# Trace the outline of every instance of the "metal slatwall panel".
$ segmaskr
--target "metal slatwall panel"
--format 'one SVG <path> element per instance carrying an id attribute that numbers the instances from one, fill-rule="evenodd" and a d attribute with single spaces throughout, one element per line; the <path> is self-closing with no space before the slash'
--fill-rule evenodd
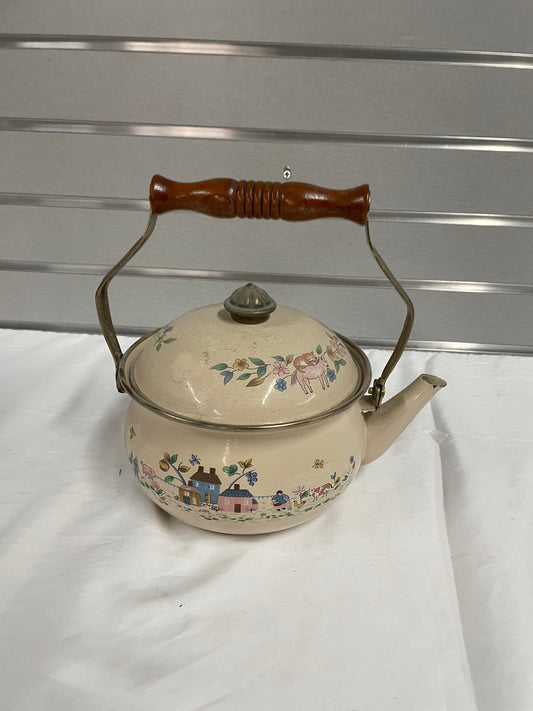
<path id="1" fill-rule="evenodd" d="M 449 0 L 445 3 L 425 0 L 403 0 L 400 8 L 389 0 L 330 0 L 311 0 L 289 3 L 284 0 L 269 0 L 267 7 L 263 0 L 183 0 L 175 4 L 166 0 L 114 0 L 78 0 L 74 8 L 71 0 L 51 0 L 44 4 L 39 0 L 27 0 L 23 3 L 4 3 L 1 11 L 3 32 L 18 33 L 121 35 L 141 37 L 160 37 L 275 42 L 287 42 L 398 47 L 439 48 L 514 51 L 531 51 L 531 8 L 529 3 L 520 1 L 489 3 L 484 0 Z"/>
<path id="2" fill-rule="evenodd" d="M 1 110 L 0 251 L 0 325 L 95 330 L 93 291 L 106 268 L 118 260 L 145 228 L 148 182 L 155 171 L 185 181 L 217 176 L 281 181 L 284 166 L 290 165 L 294 179 L 340 188 L 370 182 L 374 241 L 412 296 L 417 312 L 413 342 L 422 346 L 533 354 L 533 328 L 529 325 L 533 292 L 532 134 L 533 96 L 532 9 L 517 1 L 490 10 L 490 22 L 480 23 L 485 4 L 405 2 L 400 17 L 388 1 L 365 3 L 309 3 L 210 2 L 152 3 L 79 3 L 74 14 L 66 0 L 53 0 L 44 7 L 33 2 L 1 8 L 0 63 Z M 403 311 L 367 252 L 362 231 L 334 220 L 303 224 L 215 221 L 201 215 L 164 215 L 152 239 L 112 290 L 112 307 L 123 332 L 155 327 L 184 310 L 222 299 L 237 283 L 256 274 L 278 301 L 302 308 L 363 343 L 388 344 L 396 338 Z"/>

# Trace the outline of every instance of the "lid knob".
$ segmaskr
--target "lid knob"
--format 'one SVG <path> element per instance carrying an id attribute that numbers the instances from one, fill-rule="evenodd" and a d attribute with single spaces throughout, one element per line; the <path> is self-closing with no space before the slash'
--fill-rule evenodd
<path id="1" fill-rule="evenodd" d="M 249 324 L 265 322 L 276 308 L 276 303 L 269 295 L 266 291 L 249 282 L 248 284 L 234 291 L 224 302 L 224 306 L 234 320 L 241 323 L 249 323 Z"/>

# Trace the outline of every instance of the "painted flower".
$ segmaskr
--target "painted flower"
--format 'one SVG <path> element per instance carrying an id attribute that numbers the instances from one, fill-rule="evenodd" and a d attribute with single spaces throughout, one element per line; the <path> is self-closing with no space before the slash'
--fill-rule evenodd
<path id="1" fill-rule="evenodd" d="M 326 372 L 327 377 L 330 382 L 333 382 L 335 379 L 336 381 L 336 375 L 334 371 L 330 368 L 328 368 Z"/>
<path id="2" fill-rule="evenodd" d="M 341 358 L 347 355 L 347 352 L 343 345 L 338 341 L 332 338 L 330 340 L 330 346 L 335 353 Z"/>
<path id="3" fill-rule="evenodd" d="M 313 465 L 312 465 L 314 469 L 323 468 L 324 464 L 324 460 L 319 459 L 315 459 L 315 461 Z"/>
<path id="4" fill-rule="evenodd" d="M 258 478 L 257 472 L 253 471 L 246 474 L 246 477 L 249 485 L 252 486 L 257 482 Z"/>
<path id="5" fill-rule="evenodd" d="M 156 475 L 153 469 L 147 465 L 143 463 L 142 466 L 142 473 L 153 481 L 156 477 Z"/>
<path id="6" fill-rule="evenodd" d="M 273 373 L 276 375 L 288 375 L 290 371 L 289 370 L 286 366 L 284 362 L 275 362 L 273 365 Z"/>
<path id="7" fill-rule="evenodd" d="M 285 391 L 287 388 L 287 384 L 285 380 L 279 377 L 276 381 L 275 385 L 275 389 L 281 392 Z"/>
<path id="8" fill-rule="evenodd" d="M 234 363 L 233 362 L 233 367 L 237 370 L 242 371 L 250 367 L 247 360 L 245 359 L 236 359 Z"/>
<path id="9" fill-rule="evenodd" d="M 167 335 L 169 333 L 173 330 L 173 326 L 169 326 L 157 333 L 157 337 L 154 345 L 157 351 L 160 351 L 163 344 L 173 343 L 178 339 L 172 337 L 168 338 Z"/>

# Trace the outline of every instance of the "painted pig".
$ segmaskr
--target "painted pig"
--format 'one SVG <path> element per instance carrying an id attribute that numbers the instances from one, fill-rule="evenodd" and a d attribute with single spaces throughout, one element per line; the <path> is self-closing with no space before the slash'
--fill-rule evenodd
<path id="1" fill-rule="evenodd" d="M 319 357 L 310 352 L 301 355 L 294 359 L 295 370 L 291 379 L 291 384 L 299 383 L 305 394 L 312 393 L 313 391 L 310 381 L 313 379 L 318 379 L 323 390 L 330 385 L 326 374 L 327 366 L 323 357 Z"/>

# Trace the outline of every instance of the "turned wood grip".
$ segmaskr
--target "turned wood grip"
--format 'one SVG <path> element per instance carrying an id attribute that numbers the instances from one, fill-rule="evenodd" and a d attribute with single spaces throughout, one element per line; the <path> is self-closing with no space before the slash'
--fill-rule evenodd
<path id="1" fill-rule="evenodd" d="M 366 224 L 370 205 L 370 191 L 368 185 L 342 190 L 330 189 L 306 183 L 294 182 L 287 183 L 250 181 L 219 178 L 191 183 L 176 182 L 155 174 L 150 184 L 150 201 L 152 212 L 159 215 L 172 210 L 191 210 L 215 217 L 229 218 L 238 217 L 273 219 L 281 219 L 289 221 L 299 221 L 335 217 L 351 220 L 361 225 Z"/>

